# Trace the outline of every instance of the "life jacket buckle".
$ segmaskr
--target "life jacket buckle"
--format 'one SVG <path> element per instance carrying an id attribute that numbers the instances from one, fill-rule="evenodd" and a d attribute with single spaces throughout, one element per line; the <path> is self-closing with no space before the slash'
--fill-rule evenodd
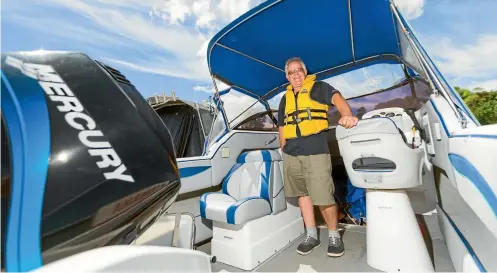
<path id="1" fill-rule="evenodd" d="M 297 124 L 301 122 L 301 120 L 298 116 L 298 112 L 296 109 L 296 111 L 292 113 L 293 119 L 295 122 Z"/>
<path id="2" fill-rule="evenodd" d="M 312 120 L 311 114 L 311 110 L 308 106 L 307 111 L 308 118 L 307 116 L 308 121 L 309 120 Z"/>

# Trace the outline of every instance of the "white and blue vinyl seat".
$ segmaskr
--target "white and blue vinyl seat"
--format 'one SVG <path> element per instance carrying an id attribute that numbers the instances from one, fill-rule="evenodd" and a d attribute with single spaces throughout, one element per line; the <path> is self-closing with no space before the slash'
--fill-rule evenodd
<path id="1" fill-rule="evenodd" d="M 256 150 L 242 153 L 237 159 L 237 163 L 233 166 L 224 179 L 222 187 L 222 192 L 211 192 L 203 194 L 200 199 L 200 212 L 202 218 L 225 223 L 237 225 L 272 214 L 275 214 L 286 209 L 286 201 L 283 190 L 282 167 L 282 161 L 281 154 L 276 150 Z"/>

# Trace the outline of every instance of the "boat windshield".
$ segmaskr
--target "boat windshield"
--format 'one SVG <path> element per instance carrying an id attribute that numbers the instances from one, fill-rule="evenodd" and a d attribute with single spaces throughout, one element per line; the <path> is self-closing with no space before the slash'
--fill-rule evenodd
<path id="1" fill-rule="evenodd" d="M 354 114 L 360 118 L 365 113 L 376 109 L 390 107 L 413 108 L 419 109 L 423 103 L 427 101 L 431 91 L 428 83 L 418 78 L 409 78 L 405 72 L 402 64 L 376 64 L 358 69 L 323 80 L 338 90 L 348 101 Z M 284 92 L 278 94 L 267 101 L 271 109 L 271 117 L 264 103 L 252 97 L 232 89 L 227 92 L 222 92 L 221 99 L 228 122 L 224 122 L 223 114 L 219 111 L 209 138 L 211 144 L 217 141 L 227 130 L 226 123 L 231 128 L 239 130 L 268 131 L 278 131 L 275 122 L 278 118 L 278 112 L 279 104 Z M 336 126 L 340 116 L 335 106 L 331 107 L 328 114 L 330 126 Z"/>
<path id="2" fill-rule="evenodd" d="M 265 112 L 268 110 L 264 103 L 257 99 L 246 95 L 239 92 L 235 90 L 231 90 L 230 92 L 226 94 L 221 96 L 230 127 L 232 128 L 249 117 L 259 113 Z M 280 100 L 283 93 L 281 93 L 276 96 L 267 102 L 269 105 L 270 109 L 276 110 L 278 109 Z"/>

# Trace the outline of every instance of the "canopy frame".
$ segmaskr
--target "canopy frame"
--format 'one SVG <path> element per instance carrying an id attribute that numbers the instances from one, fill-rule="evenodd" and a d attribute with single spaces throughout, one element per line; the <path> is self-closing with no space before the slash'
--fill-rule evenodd
<path id="1" fill-rule="evenodd" d="M 405 35 L 414 50 L 417 59 L 421 62 L 421 66 L 428 78 L 427 79 L 436 95 L 442 94 L 442 95 L 446 100 L 456 116 L 463 129 L 467 128 L 468 120 L 464 116 L 459 110 L 461 108 L 476 125 L 480 127 L 480 124 L 471 112 L 465 105 L 461 100 L 460 96 L 452 90 L 447 90 L 443 85 L 424 55 L 421 51 L 422 49 L 420 44 L 418 48 L 418 44 L 413 41 L 418 39 L 414 36 L 410 27 L 400 14 L 398 9 L 392 0 L 389 0 L 392 12 L 397 19 L 397 21 L 402 28 L 402 31 Z M 451 97 L 448 91 L 451 91 L 455 98 L 458 100 L 462 107 L 458 107 Z M 434 64 L 432 63 L 433 67 L 438 70 Z M 428 55 L 425 51 L 425 55 L 428 56 Z M 440 72 L 441 77 L 443 77 Z"/>
<path id="2" fill-rule="evenodd" d="M 449 105 L 457 117 L 463 128 L 466 128 L 468 122 L 459 110 L 462 109 L 470 118 L 475 124 L 479 125 L 477 120 L 462 102 L 458 94 L 450 90 L 462 106 L 456 105 L 449 93 L 440 81 L 416 42 L 418 40 L 413 35 L 409 26 L 403 18 L 392 0 L 388 0 L 392 16 L 393 25 L 396 31 L 399 25 L 414 53 L 416 58 L 420 64 L 422 71 L 419 71 L 415 66 L 411 65 L 401 56 L 394 54 L 383 54 L 371 56 L 356 60 L 354 41 L 354 29 L 352 21 L 351 1 L 347 0 L 351 47 L 352 61 L 322 70 L 313 74 L 319 79 L 327 76 L 336 75 L 371 65 L 378 61 L 387 59 L 406 66 L 412 70 L 424 75 L 435 95 L 442 95 L 448 101 Z M 219 91 L 215 82 L 216 79 L 235 89 L 241 90 L 243 94 L 253 97 L 265 105 L 268 110 L 271 110 L 267 99 L 274 95 L 275 92 L 281 92 L 284 87 L 288 85 L 288 80 L 280 85 L 273 88 L 261 96 L 225 79 L 220 75 L 213 73 L 210 60 L 213 49 L 218 46 L 262 64 L 279 72 L 285 73 L 284 69 L 224 45 L 219 42 L 223 37 L 251 18 L 283 1 L 284 0 L 275 0 L 275 1 L 261 8 L 252 14 L 241 20 L 218 36 L 214 42 L 209 45 L 207 56 L 209 71 L 213 81 L 216 93 L 219 97 Z M 231 124 L 228 120 L 223 106 L 221 104 L 224 119 L 227 130 L 231 130 Z M 232 120 L 234 121 L 257 103 L 255 102 Z M 399 48 L 401 47 L 399 33 L 395 31 L 396 40 Z M 432 64 L 436 70 L 436 65 Z"/>

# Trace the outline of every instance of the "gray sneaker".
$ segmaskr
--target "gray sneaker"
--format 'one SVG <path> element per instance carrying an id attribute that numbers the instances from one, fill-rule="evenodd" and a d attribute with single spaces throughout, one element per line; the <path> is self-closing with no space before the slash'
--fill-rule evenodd
<path id="1" fill-rule="evenodd" d="M 315 248 L 319 246 L 320 246 L 320 240 L 318 240 L 308 235 L 307 235 L 303 242 L 297 247 L 297 253 L 301 254 L 302 255 L 306 255 L 310 253 Z"/>
<path id="2" fill-rule="evenodd" d="M 328 256 L 333 257 L 339 257 L 343 255 L 344 253 L 344 245 L 342 239 L 339 237 L 330 237 L 329 240 L 328 252 Z"/>

